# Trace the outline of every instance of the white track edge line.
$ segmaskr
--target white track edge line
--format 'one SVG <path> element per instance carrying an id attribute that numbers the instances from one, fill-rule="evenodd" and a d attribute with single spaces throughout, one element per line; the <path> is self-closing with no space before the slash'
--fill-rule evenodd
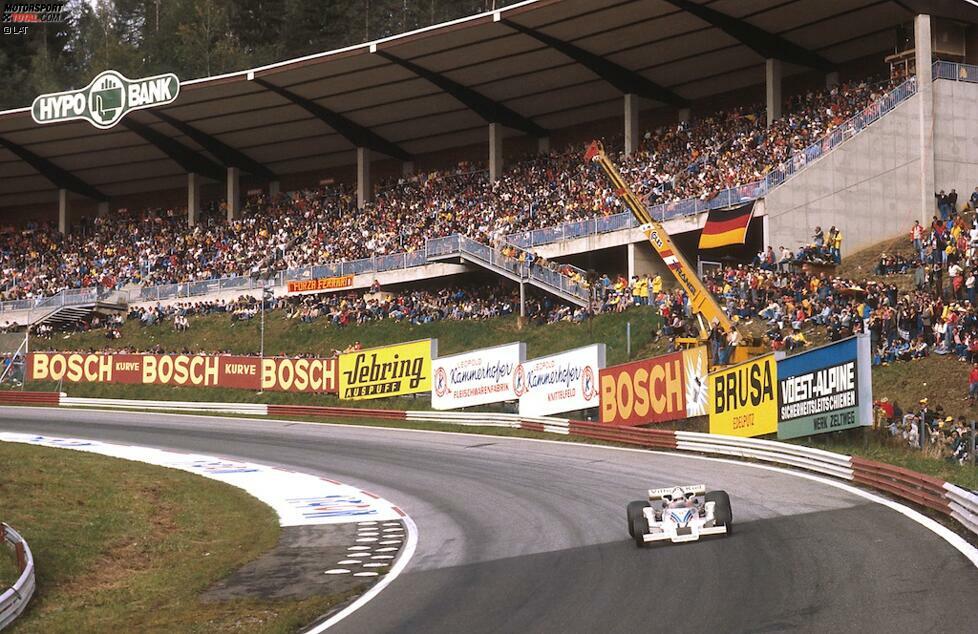
<path id="1" fill-rule="evenodd" d="M 319 634 L 346 618 L 365 605 L 398 577 L 402 573 L 413 556 L 417 545 L 417 526 L 409 515 L 405 514 L 401 518 L 407 529 L 408 536 L 402 552 L 394 565 L 387 574 L 367 591 L 346 607 L 323 622 L 305 631 L 305 634 Z"/>

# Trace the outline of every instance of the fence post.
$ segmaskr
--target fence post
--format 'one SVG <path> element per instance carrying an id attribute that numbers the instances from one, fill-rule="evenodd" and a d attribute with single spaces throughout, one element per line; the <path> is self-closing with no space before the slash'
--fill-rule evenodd
<path id="1" fill-rule="evenodd" d="M 20 541 L 15 544 L 15 549 L 18 567 L 18 572 L 23 573 L 26 568 L 27 563 L 25 550 L 23 542 Z"/>
<path id="2" fill-rule="evenodd" d="M 626 324 L 626 358 L 630 360 L 631 358 L 631 324 L 629 320 Z"/>

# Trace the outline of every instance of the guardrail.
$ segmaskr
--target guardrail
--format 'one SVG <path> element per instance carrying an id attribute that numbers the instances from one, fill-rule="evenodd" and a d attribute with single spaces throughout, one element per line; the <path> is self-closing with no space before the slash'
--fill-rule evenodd
<path id="1" fill-rule="evenodd" d="M 740 458 L 778 464 L 822 474 L 863 485 L 931 509 L 953 518 L 972 533 L 978 534 L 978 494 L 936 478 L 892 465 L 804 446 L 774 441 L 692 432 L 606 425 L 553 417 L 529 417 L 516 414 L 445 411 L 433 411 L 239 403 L 222 403 L 86 398 L 74 398 L 54 393 L 0 392 L 0 404 L 34 405 L 41 403 L 69 407 L 124 408 L 128 409 L 213 412 L 286 417 L 322 418 L 361 418 L 439 423 L 463 426 L 491 426 L 575 436 L 651 449 L 661 449 Z"/>
<path id="2" fill-rule="evenodd" d="M 20 575 L 16 582 L 0 595 L 0 631 L 11 624 L 26 608 L 36 589 L 35 570 L 33 556 L 28 544 L 18 532 L 5 523 L 0 523 L 0 528 L 5 545 L 12 550 L 16 555 Z"/>

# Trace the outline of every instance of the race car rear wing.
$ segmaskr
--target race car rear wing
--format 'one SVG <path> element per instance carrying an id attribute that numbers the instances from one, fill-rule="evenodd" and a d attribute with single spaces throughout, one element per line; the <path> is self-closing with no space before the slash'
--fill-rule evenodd
<path id="1" fill-rule="evenodd" d="M 702 484 L 698 485 L 693 485 L 679 486 L 656 489 L 650 489 L 648 492 L 649 499 L 654 500 L 663 499 L 671 496 L 675 489 L 681 489 L 684 494 L 703 495 L 706 491 L 706 486 Z"/>

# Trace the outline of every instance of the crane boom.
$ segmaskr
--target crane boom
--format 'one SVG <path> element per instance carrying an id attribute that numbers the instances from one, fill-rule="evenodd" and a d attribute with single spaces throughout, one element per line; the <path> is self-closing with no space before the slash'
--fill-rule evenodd
<path id="1" fill-rule="evenodd" d="M 702 317 L 708 327 L 716 322 L 724 333 L 734 330 L 734 326 L 712 295 L 705 287 L 681 252 L 676 248 L 672 240 L 661 224 L 655 220 L 606 154 L 600 142 L 594 140 L 586 151 L 585 160 L 599 164 L 608 176 L 617 193 L 638 221 L 641 229 L 688 296 L 691 307 L 694 313 Z M 701 330 L 705 329 L 701 323 Z"/>

